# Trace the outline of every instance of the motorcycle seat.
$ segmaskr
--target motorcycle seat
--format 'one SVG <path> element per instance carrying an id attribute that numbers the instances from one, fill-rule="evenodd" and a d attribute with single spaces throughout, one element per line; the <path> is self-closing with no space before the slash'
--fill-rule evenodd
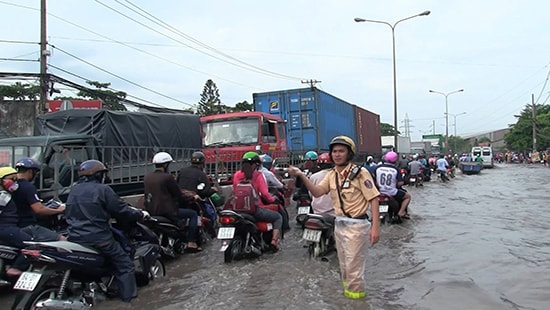
<path id="1" fill-rule="evenodd" d="M 244 217 L 246 219 L 254 223 L 256 223 L 256 219 L 253 215 L 244 213 L 240 213 L 240 215 Z"/>
<path id="2" fill-rule="evenodd" d="M 309 214 L 307 214 L 305 219 L 307 222 L 307 219 L 311 218 L 315 218 L 321 220 L 327 224 L 329 224 L 334 225 L 335 219 L 336 218 L 330 215 Z"/>
<path id="3" fill-rule="evenodd" d="M 92 254 L 101 255 L 96 249 L 76 243 L 68 241 L 60 241 L 42 242 L 24 241 L 25 244 L 30 245 L 39 245 L 37 246 L 56 248 L 64 250 L 67 252 L 74 252 L 74 251 L 87 253 Z"/>
<path id="4" fill-rule="evenodd" d="M 160 223 L 164 223 L 175 224 L 173 221 L 166 217 L 157 215 L 151 217 L 155 219 L 156 220 Z"/>

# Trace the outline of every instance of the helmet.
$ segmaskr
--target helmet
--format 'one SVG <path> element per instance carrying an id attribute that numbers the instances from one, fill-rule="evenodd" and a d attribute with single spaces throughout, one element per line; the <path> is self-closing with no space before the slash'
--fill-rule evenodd
<path id="1" fill-rule="evenodd" d="M 205 162 L 206 158 L 206 157 L 204 153 L 200 151 L 197 151 L 193 153 L 191 157 L 191 161 L 192 163 L 196 163 L 201 164 Z"/>
<path id="2" fill-rule="evenodd" d="M 262 163 L 272 163 L 273 160 L 272 159 L 269 155 L 265 154 L 261 155 L 259 157 Z"/>
<path id="3" fill-rule="evenodd" d="M 332 161 L 330 157 L 330 154 L 325 152 L 325 153 L 320 154 L 317 160 L 318 163 L 321 164 L 327 163 L 330 164 L 332 163 Z"/>
<path id="4" fill-rule="evenodd" d="M 414 160 L 418 159 L 418 154 L 414 154 L 413 157 Z"/>
<path id="5" fill-rule="evenodd" d="M 41 170 L 41 163 L 36 160 L 32 158 L 30 158 L 26 157 L 28 158 L 23 158 L 16 162 L 15 166 L 15 170 L 16 168 L 18 172 L 20 168 L 25 169 Z"/>
<path id="6" fill-rule="evenodd" d="M 153 164 L 160 164 L 172 162 L 173 160 L 172 156 L 169 153 L 165 152 L 159 152 L 155 154 L 152 161 Z"/>
<path id="7" fill-rule="evenodd" d="M 255 152 L 251 151 L 245 153 L 242 158 L 242 162 L 261 163 L 260 158 L 258 154 Z"/>
<path id="8" fill-rule="evenodd" d="M 386 162 L 395 163 L 397 161 L 398 157 L 397 153 L 391 151 L 385 154 L 385 160 Z"/>
<path id="9" fill-rule="evenodd" d="M 105 165 L 101 162 L 97 160 L 86 160 L 80 164 L 78 171 L 78 176 L 92 176 L 98 172 L 104 172 L 108 171 L 108 170 Z"/>
<path id="10" fill-rule="evenodd" d="M 370 162 L 374 160 L 373 156 L 368 156 L 367 158 L 367 162 Z"/>
<path id="11" fill-rule="evenodd" d="M 402 158 L 405 159 L 406 157 L 406 155 L 404 154 L 402 154 Z"/>
<path id="12" fill-rule="evenodd" d="M 263 166 L 267 169 L 271 169 L 273 161 L 271 157 L 272 156 L 270 156 L 266 154 L 262 154 L 264 155 L 259 155 L 260 160 Z"/>
<path id="13" fill-rule="evenodd" d="M 309 151 L 305 153 L 304 158 L 306 160 L 317 160 L 318 158 L 318 154 L 314 151 Z"/>
<path id="14" fill-rule="evenodd" d="M 16 172 L 18 171 L 11 167 L 1 167 L 0 170 L 0 179 L 1 179 L 8 175 L 14 174 L 18 173 Z"/>
<path id="15" fill-rule="evenodd" d="M 356 147 L 354 141 L 350 138 L 346 136 L 335 136 L 331 141 L 329 145 L 329 148 L 331 152 L 333 147 L 333 146 L 338 144 L 347 146 L 349 149 L 351 154 L 348 158 L 348 161 L 352 159 L 356 152 Z"/>

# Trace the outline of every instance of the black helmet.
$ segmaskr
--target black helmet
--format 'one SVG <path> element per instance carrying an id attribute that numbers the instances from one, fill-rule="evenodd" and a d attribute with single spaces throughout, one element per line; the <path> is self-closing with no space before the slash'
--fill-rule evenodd
<path id="1" fill-rule="evenodd" d="M 15 169 L 19 172 L 21 170 L 25 170 L 29 169 L 36 170 L 40 170 L 41 168 L 41 164 L 36 160 L 32 158 L 28 157 L 24 158 L 22 158 L 18 161 L 17 161 L 15 165 Z"/>
<path id="2" fill-rule="evenodd" d="M 191 162 L 195 164 L 201 164 L 205 162 L 206 158 L 205 154 L 204 153 L 200 151 L 197 151 L 193 153 L 191 157 Z"/>
<path id="3" fill-rule="evenodd" d="M 104 172 L 108 171 L 108 170 L 105 165 L 101 162 L 97 160 L 89 160 L 82 162 L 79 167 L 78 174 L 79 178 L 81 176 L 93 176 L 98 172 Z"/>

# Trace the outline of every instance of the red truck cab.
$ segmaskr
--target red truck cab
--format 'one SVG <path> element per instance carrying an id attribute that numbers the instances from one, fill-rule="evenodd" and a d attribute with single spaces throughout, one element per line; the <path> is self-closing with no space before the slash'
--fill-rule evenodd
<path id="1" fill-rule="evenodd" d="M 261 112 L 235 112 L 201 117 L 201 123 L 204 137 L 203 138 L 204 152 L 206 156 L 206 168 L 208 173 L 222 183 L 226 182 L 230 179 L 232 174 L 240 168 L 240 161 L 244 153 L 251 151 L 256 151 L 262 154 L 269 154 L 274 158 L 287 156 L 287 144 L 285 130 L 285 122 L 277 116 Z"/>

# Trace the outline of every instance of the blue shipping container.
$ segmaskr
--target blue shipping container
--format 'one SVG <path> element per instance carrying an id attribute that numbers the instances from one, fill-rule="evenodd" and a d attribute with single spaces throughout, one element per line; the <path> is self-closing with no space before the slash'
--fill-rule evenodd
<path id="1" fill-rule="evenodd" d="M 355 133 L 356 129 L 355 124 L 354 105 L 315 88 L 298 89 L 277 91 L 253 94 L 254 110 L 276 115 L 287 121 L 286 125 L 288 149 L 292 152 L 304 153 L 309 150 L 322 151 L 328 151 L 328 146 L 332 138 L 339 135 L 346 135 L 357 141 Z"/>

